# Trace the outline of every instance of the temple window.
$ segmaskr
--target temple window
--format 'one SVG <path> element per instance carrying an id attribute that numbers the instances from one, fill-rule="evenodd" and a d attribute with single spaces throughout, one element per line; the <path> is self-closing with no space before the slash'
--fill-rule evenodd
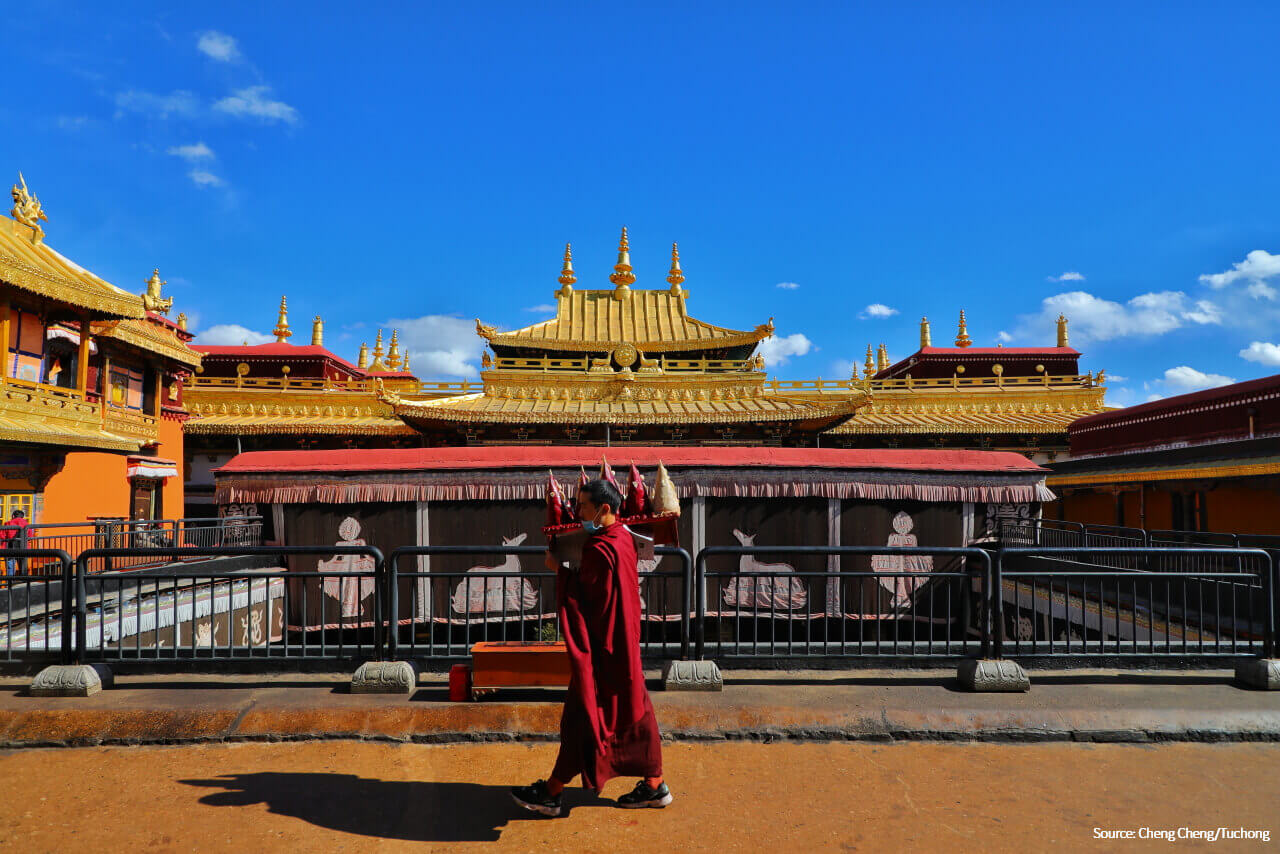
<path id="1" fill-rule="evenodd" d="M 45 325 L 38 315 L 14 307 L 10 309 L 8 350 L 5 368 L 5 376 L 36 383 L 44 381 Z"/>

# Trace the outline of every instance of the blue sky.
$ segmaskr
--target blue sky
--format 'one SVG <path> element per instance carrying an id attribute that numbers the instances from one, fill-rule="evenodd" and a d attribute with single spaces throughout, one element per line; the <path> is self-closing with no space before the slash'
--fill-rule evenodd
<path id="1" fill-rule="evenodd" d="M 1107 368 L 1117 404 L 1280 371 L 1280 181 L 1276 3 L 978 4 L 373 4 L 273 3 L 161 4 L 31 2 L 6 10 L 11 76 L 0 114 L 8 127 L 0 165 L 23 173 L 49 213 L 48 243 L 118 285 L 137 291 L 155 265 L 207 341 L 266 334 L 286 293 L 298 343 L 317 312 L 326 318 L 326 343 L 350 359 L 379 325 L 406 328 L 419 376 L 465 375 L 479 364 L 473 317 L 510 328 L 538 320 L 554 289 L 564 241 L 573 241 L 580 287 L 607 287 L 620 224 L 629 226 L 639 286 L 663 287 L 671 241 L 679 241 L 695 316 L 745 329 L 775 316 L 780 337 L 770 344 L 770 370 L 787 378 L 845 375 L 867 344 L 884 342 L 895 359 L 915 349 L 921 314 L 934 321 L 934 342 L 946 342 L 963 307 L 977 344 L 1052 344 L 1054 316 L 1065 310 L 1085 369 Z"/>

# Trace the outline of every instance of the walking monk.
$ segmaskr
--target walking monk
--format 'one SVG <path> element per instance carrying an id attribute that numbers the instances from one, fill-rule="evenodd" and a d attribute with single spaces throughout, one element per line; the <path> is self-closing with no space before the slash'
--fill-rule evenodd
<path id="1" fill-rule="evenodd" d="M 584 786 L 597 792 L 613 776 L 641 776 L 633 791 L 617 799 L 622 808 L 663 808 L 673 801 L 672 795 L 662 776 L 660 733 L 645 683 L 640 658 L 640 603 L 636 551 L 631 533 L 617 520 L 622 498 L 616 486 L 601 478 L 582 484 L 577 497 L 578 516 L 588 535 L 578 571 L 559 566 L 549 552 L 546 565 L 557 572 L 559 621 L 571 664 L 571 679 L 560 725 L 561 745 L 550 778 L 512 789 L 513 798 L 524 808 L 550 816 L 561 814 L 563 788 L 580 773 Z"/>

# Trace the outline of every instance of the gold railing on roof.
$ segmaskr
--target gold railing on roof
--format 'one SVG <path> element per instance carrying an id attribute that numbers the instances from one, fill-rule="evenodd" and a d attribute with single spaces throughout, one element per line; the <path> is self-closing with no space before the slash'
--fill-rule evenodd
<path id="1" fill-rule="evenodd" d="M 589 371 L 594 363 L 599 363 L 612 372 L 611 361 L 605 355 L 579 358 L 539 357 L 498 357 L 493 362 L 494 369 L 501 370 L 572 371 Z M 658 355 L 649 366 L 639 360 L 632 366 L 633 370 L 642 372 L 648 367 L 670 373 L 742 372 L 756 370 L 751 360 L 675 359 Z"/>
<path id="2" fill-rule="evenodd" d="M 74 389 L 23 380 L 11 377 L 2 377 L 0 382 L 5 386 L 21 390 L 50 399 L 85 401 L 85 393 L 78 389 Z"/>
<path id="3" fill-rule="evenodd" d="M 123 433 L 132 436 L 142 436 L 148 438 L 153 438 L 157 435 L 158 427 L 158 417 L 139 411 L 112 404 L 108 404 L 105 409 L 104 426 L 109 432 Z"/>
<path id="4" fill-rule="evenodd" d="M 1064 375 L 1058 376 L 1045 374 L 1033 377 L 1008 377 L 998 376 L 974 378 L 957 375 L 947 378 L 916 379 L 912 378 L 857 380 L 785 380 L 771 379 L 766 382 L 766 388 L 775 391 L 808 391 L 865 389 L 869 381 L 871 390 L 922 390 L 942 388 L 1028 388 L 1059 387 L 1090 388 L 1102 386 L 1093 373 L 1083 375 Z"/>
<path id="5" fill-rule="evenodd" d="M 372 380 L 336 380 L 315 378 L 219 377 L 194 377 L 186 381 L 186 389 L 199 391 L 218 390 L 254 390 L 329 391 L 371 394 L 376 391 L 376 382 Z M 478 382 L 459 381 L 455 382 L 433 381 L 414 383 L 404 380 L 392 380 L 385 383 L 386 388 L 409 393 L 465 393 L 482 391 L 482 384 Z"/>

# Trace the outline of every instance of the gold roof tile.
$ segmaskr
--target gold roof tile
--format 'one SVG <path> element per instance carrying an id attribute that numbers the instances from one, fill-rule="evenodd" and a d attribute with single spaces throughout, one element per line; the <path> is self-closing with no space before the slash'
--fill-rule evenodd
<path id="1" fill-rule="evenodd" d="M 18 288 L 41 296 L 104 315 L 122 318 L 143 318 L 145 314 L 141 298 L 120 289 L 73 263 L 42 242 L 32 242 L 32 229 L 8 217 L 0 216 L 0 279 Z"/>

